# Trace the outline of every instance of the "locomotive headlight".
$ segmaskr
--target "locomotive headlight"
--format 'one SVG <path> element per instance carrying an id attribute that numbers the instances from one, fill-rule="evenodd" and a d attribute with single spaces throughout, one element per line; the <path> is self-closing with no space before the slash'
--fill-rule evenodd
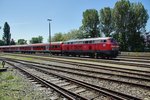
<path id="1" fill-rule="evenodd" d="M 105 45 L 107 44 L 103 44 L 103 47 L 107 46 Z"/>

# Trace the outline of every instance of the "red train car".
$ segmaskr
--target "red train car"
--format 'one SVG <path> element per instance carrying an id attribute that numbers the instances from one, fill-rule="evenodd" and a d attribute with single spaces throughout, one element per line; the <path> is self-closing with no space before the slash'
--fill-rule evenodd
<path id="1" fill-rule="evenodd" d="M 101 57 L 110 57 L 112 58 L 117 56 L 118 54 L 119 47 L 117 43 L 114 39 L 110 37 L 105 37 L 107 38 L 91 38 L 85 39 L 71 40 L 64 42 L 52 42 L 51 45 L 49 43 L 45 44 L 42 43 L 38 44 L 20 45 L 4 46 L 0 46 L 0 51 L 7 52 L 13 52 L 30 53 L 37 53 L 35 52 L 44 53 L 61 54 L 66 55 L 70 55 L 74 56 L 79 55 L 77 56 L 83 55 L 87 55 L 92 57 L 96 57 L 96 58 L 100 56 Z"/>
<path id="2" fill-rule="evenodd" d="M 78 56 L 83 55 L 87 55 L 93 57 L 100 57 L 98 56 L 105 57 L 116 57 L 118 55 L 118 51 L 119 47 L 117 43 L 114 39 L 110 37 L 105 37 L 107 38 L 93 38 L 83 39 L 75 40 L 71 40 L 64 42 L 64 44 L 62 46 L 62 53 L 66 55 L 74 55 L 72 56 L 80 55 Z"/>
<path id="3" fill-rule="evenodd" d="M 53 54 L 61 54 L 62 48 L 62 42 L 52 42 L 51 45 L 51 47 L 49 43 L 46 44 L 42 43 L 35 44 L 23 45 L 18 45 L 4 46 L 0 46 L 0 51 L 7 52 L 14 52 L 29 53 L 37 53 L 35 52 L 44 53 L 50 53 L 51 52 Z"/>

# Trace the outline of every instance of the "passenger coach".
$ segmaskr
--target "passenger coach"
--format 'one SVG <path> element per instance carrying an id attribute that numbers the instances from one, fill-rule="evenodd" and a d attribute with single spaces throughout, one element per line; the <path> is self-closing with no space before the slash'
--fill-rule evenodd
<path id="1" fill-rule="evenodd" d="M 7 52 L 14 52 L 29 53 L 38 53 L 36 52 L 41 53 L 50 53 L 51 52 L 53 54 L 61 54 L 62 46 L 62 42 L 52 42 L 51 45 L 51 47 L 49 43 L 46 44 L 42 43 L 33 44 L 25 45 L 16 45 L 4 46 L 0 46 L 0 51 Z"/>

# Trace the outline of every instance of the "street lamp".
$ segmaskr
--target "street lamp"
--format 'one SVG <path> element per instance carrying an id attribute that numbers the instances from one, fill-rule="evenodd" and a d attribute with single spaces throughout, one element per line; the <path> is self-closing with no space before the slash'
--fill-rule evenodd
<path id="1" fill-rule="evenodd" d="M 50 55 L 51 53 L 51 28 L 50 21 L 53 21 L 51 19 L 47 19 L 47 20 L 49 23 L 49 45 Z"/>

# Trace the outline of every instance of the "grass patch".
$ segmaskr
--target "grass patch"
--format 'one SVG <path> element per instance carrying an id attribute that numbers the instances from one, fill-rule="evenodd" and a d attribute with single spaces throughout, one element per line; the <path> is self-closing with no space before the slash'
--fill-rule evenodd
<path id="1" fill-rule="evenodd" d="M 10 75 L 6 77 L 6 80 L 9 80 L 14 79 L 14 76 Z"/>
<path id="2" fill-rule="evenodd" d="M 16 90 L 21 91 L 21 88 L 23 88 L 23 84 L 21 87 L 21 84 L 19 82 L 20 79 L 12 74 L 12 72 L 1 72 L 0 79 L 1 83 L 0 81 L 0 100 L 16 100 L 17 99 L 16 96 L 17 92 L 13 90 Z"/>
<path id="3" fill-rule="evenodd" d="M 17 76 L 15 76 L 13 72 L 9 71 L 5 72 L 0 72 L 0 100 L 32 100 L 32 98 L 33 98 L 39 95 L 40 94 L 38 94 L 34 91 L 31 89 L 30 90 L 30 85 L 26 84 L 22 79 L 21 77 Z M 39 100 L 41 99 L 37 99 L 35 100 Z"/>
<path id="4" fill-rule="evenodd" d="M 0 68 L 4 67 L 2 66 L 2 62 L 0 60 Z"/>
<path id="5" fill-rule="evenodd" d="M 13 56 L 15 55 L 11 56 L 13 55 L 5 55 L 7 56 L 3 56 L 3 57 L 15 59 L 24 60 L 32 61 L 36 59 L 33 58 L 27 57 L 25 57 Z"/>

